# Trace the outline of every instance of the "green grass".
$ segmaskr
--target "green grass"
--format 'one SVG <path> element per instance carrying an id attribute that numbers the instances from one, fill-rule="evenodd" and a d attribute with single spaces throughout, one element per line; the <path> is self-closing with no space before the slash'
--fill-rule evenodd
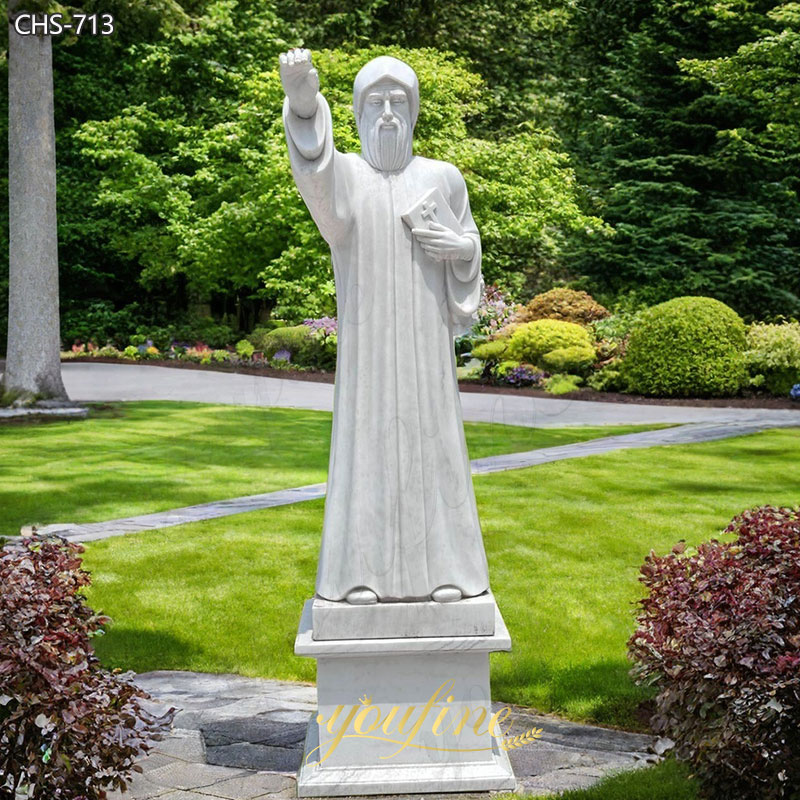
<path id="1" fill-rule="evenodd" d="M 633 629 L 639 567 L 651 548 L 664 554 L 681 538 L 694 545 L 715 535 L 743 508 L 764 504 L 796 505 L 800 500 L 800 475 L 796 467 L 800 429 L 783 429 L 718 442 L 618 452 L 474 478 L 494 591 L 512 635 L 513 653 L 492 656 L 493 690 L 496 698 L 575 718 L 632 728 L 636 705 L 648 695 L 629 679 L 625 644 Z M 97 646 L 106 664 L 138 670 L 187 669 L 309 681 L 314 680 L 314 661 L 293 656 L 292 647 L 302 604 L 312 594 L 324 503 L 316 501 L 89 544 L 85 561 L 95 576 L 89 600 L 117 620 Z"/>
<path id="2" fill-rule="evenodd" d="M 656 766 L 632 771 L 607 778 L 589 789 L 570 791 L 557 795 L 558 800 L 697 800 L 697 784 L 689 778 L 689 770 L 671 759 Z M 512 800 L 517 795 L 507 795 L 505 800 Z"/>
<path id="3" fill-rule="evenodd" d="M 14 535 L 24 523 L 93 522 L 320 482 L 326 479 L 331 420 L 330 413 L 289 409 L 241 407 L 170 402 L 136 402 L 98 408 L 88 420 L 0 426 L 0 534 Z M 468 423 L 466 428 L 471 457 L 534 449 L 658 426 L 621 426 L 553 430 Z"/>

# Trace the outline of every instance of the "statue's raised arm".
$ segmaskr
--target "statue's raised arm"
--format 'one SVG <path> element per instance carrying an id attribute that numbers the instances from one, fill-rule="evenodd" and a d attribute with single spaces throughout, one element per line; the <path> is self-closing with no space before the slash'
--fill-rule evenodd
<path id="1" fill-rule="evenodd" d="M 310 50 L 294 49 L 280 55 L 280 72 L 285 94 L 283 117 L 293 175 L 298 188 L 321 233 L 329 244 L 341 238 L 349 228 L 347 180 L 341 158 L 334 146 L 331 114 L 328 104 L 319 92 L 319 76 L 313 66 Z"/>
<path id="2" fill-rule="evenodd" d="M 319 90 L 319 79 L 317 71 L 313 67 L 310 50 L 306 49 L 293 49 L 279 56 L 281 80 L 291 111 L 299 117 L 304 118 L 313 117 L 317 110 L 317 100 L 316 96 Z"/>

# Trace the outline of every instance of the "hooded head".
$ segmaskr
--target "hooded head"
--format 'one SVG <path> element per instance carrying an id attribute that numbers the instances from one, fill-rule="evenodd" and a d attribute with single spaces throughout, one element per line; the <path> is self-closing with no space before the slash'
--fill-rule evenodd
<path id="1" fill-rule="evenodd" d="M 361 69 L 355 79 L 353 94 L 353 106 L 362 147 L 362 155 L 369 164 L 378 170 L 390 172 L 399 170 L 406 166 L 412 155 L 412 134 L 419 110 L 419 87 L 416 74 L 406 63 L 392 57 L 382 56 L 372 60 Z"/>

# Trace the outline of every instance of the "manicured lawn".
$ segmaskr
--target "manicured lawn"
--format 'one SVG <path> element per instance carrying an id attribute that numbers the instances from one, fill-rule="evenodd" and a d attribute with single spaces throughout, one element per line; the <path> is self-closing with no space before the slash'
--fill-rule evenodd
<path id="1" fill-rule="evenodd" d="M 494 590 L 513 638 L 513 653 L 492 656 L 493 691 L 497 698 L 574 718 L 633 728 L 635 707 L 648 693 L 630 683 L 625 644 L 633 628 L 639 566 L 651 548 L 664 554 L 681 538 L 693 545 L 714 536 L 742 509 L 761 504 L 797 505 L 800 500 L 800 475 L 796 467 L 800 429 L 783 429 L 719 442 L 613 453 L 474 478 Z M 302 604 L 312 594 L 324 503 L 316 501 L 89 544 L 85 562 L 95 576 L 89 600 L 117 620 L 106 637 L 98 641 L 98 652 L 108 665 L 138 670 L 188 669 L 310 681 L 314 679 L 314 661 L 293 656 L 292 647 Z"/>
<path id="2" fill-rule="evenodd" d="M 242 407 L 170 402 L 138 402 L 99 407 L 87 421 L 0 426 L 0 536 L 17 534 L 21 525 L 32 523 L 93 522 L 319 482 L 326 480 L 331 418 L 330 413 L 288 409 Z M 519 451 L 646 429 L 659 426 L 616 426 L 609 428 L 540 429 L 469 423 L 465 426 L 471 457 Z"/>
<path id="3" fill-rule="evenodd" d="M 668 760 L 657 766 L 636 770 L 605 779 L 590 789 L 562 793 L 557 796 L 560 800 L 697 800 L 697 784 L 689 779 L 689 771 L 684 765 L 679 765 L 673 760 Z M 516 798 L 516 795 L 509 795 L 508 798 Z"/>

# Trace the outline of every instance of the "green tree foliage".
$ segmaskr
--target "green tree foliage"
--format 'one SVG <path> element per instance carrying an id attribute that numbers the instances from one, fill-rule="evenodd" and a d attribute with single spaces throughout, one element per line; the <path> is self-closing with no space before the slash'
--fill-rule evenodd
<path id="1" fill-rule="evenodd" d="M 286 46 L 276 19 L 270 34 L 264 15 L 260 15 L 261 35 L 257 41 L 242 40 L 223 71 L 217 38 L 227 41 L 245 24 L 232 21 L 229 8 L 215 24 L 203 24 L 202 34 L 179 34 L 158 45 L 139 48 L 139 94 L 160 86 L 156 99 L 128 106 L 111 119 L 85 122 L 76 134 L 85 156 L 103 168 L 96 203 L 113 230 L 109 242 L 114 251 L 141 264 L 141 279 L 148 287 L 183 277 L 191 293 L 204 298 L 210 294 L 242 292 L 262 297 L 276 315 L 294 317 L 331 313 L 336 305 L 328 251 L 296 191 L 289 167 L 281 115 L 283 94 L 276 66 L 278 52 Z M 466 120 L 480 113 L 484 105 L 483 83 L 461 60 L 430 50 L 394 50 L 390 51 L 409 62 L 419 74 L 422 95 L 421 112 L 415 135 L 417 153 L 456 162 L 465 172 L 474 212 L 485 241 L 485 277 L 518 288 L 553 272 L 566 233 L 576 227 L 600 227 L 600 222 L 582 215 L 576 203 L 574 178 L 552 136 L 531 126 L 497 142 L 469 136 Z M 386 48 L 315 53 L 315 62 L 333 112 L 335 137 L 340 150 L 360 149 L 351 108 L 352 81 L 360 66 Z M 214 107 L 196 105 L 199 85 L 205 87 L 214 82 Z"/>
<path id="2" fill-rule="evenodd" d="M 563 54 L 558 43 L 564 38 L 575 0 L 409 0 L 278 0 L 278 14 L 294 22 L 306 47 L 355 49 L 369 46 L 417 48 L 430 48 L 453 53 L 467 61 L 486 81 L 489 89 L 481 114 L 469 120 L 471 129 L 484 135 L 502 130 L 512 132 L 522 122 L 535 120 L 542 124 L 544 111 L 560 101 L 559 75 Z"/>
<path id="3" fill-rule="evenodd" d="M 619 2 L 611 5 L 619 20 L 618 33 L 610 39 L 607 57 L 591 51 L 597 66 L 578 88 L 576 130 L 571 144 L 579 164 L 579 175 L 588 185 L 588 207 L 613 227 L 614 236 L 588 236 L 575 243 L 574 266 L 591 287 L 607 294 L 634 293 L 641 301 L 656 302 L 686 292 L 717 297 L 750 317 L 800 311 L 800 208 L 796 188 L 797 160 L 778 150 L 755 146 L 737 130 L 763 131 L 769 123 L 769 81 L 760 85 L 761 99 L 742 90 L 720 92 L 708 79 L 725 71 L 717 60 L 703 68 L 691 59 L 728 59 L 740 64 L 748 50 L 748 43 L 780 25 L 769 2 L 694 0 L 649 0 L 639 3 Z M 608 17 L 609 4 L 591 0 L 588 15 L 576 18 L 576 39 L 581 39 L 581 25 L 591 25 L 591 9 L 602 4 Z M 772 69 L 769 80 L 783 81 L 788 75 Z M 796 142 L 783 144 L 796 150 Z"/>

